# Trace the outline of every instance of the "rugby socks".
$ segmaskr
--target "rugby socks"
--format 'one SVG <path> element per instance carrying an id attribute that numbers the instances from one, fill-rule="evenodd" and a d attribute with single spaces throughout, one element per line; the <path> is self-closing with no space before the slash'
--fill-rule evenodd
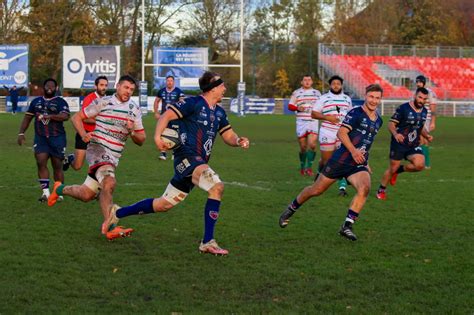
<path id="1" fill-rule="evenodd" d="M 346 190 L 347 184 L 347 182 L 345 178 L 341 178 L 343 179 L 338 180 L 339 188 L 339 190 Z"/>
<path id="2" fill-rule="evenodd" d="M 421 145 L 422 151 L 425 158 L 425 167 L 431 167 L 430 158 L 430 154 L 429 147 L 425 145 Z"/>
<path id="3" fill-rule="evenodd" d="M 301 204 L 297 202 L 297 198 L 296 198 L 292 201 L 293 202 L 289 204 L 287 209 L 293 212 L 294 212 L 301 207 Z"/>
<path id="4" fill-rule="evenodd" d="M 316 152 L 311 150 L 308 150 L 306 153 L 307 157 L 306 168 L 308 169 L 312 169 L 312 166 L 316 156 Z"/>
<path id="5" fill-rule="evenodd" d="M 221 202 L 219 200 L 211 199 L 208 198 L 205 206 L 204 213 L 204 232 L 203 243 L 207 243 L 208 242 L 214 238 L 214 230 L 215 224 L 217 221 L 219 215 L 219 211 Z"/>
<path id="6" fill-rule="evenodd" d="M 300 165 L 300 169 L 303 170 L 305 169 L 306 162 L 307 156 L 307 152 L 299 152 Z"/>
<path id="7" fill-rule="evenodd" d="M 48 179 L 38 179 L 38 181 L 43 192 L 43 194 L 49 197 L 50 194 L 49 187 L 50 180 Z"/>
<path id="8" fill-rule="evenodd" d="M 65 186 L 66 185 L 62 184 L 56 188 L 56 193 L 60 196 L 64 195 L 63 194 L 63 190 Z"/>
<path id="9" fill-rule="evenodd" d="M 398 174 L 403 173 L 405 170 L 403 165 L 400 165 L 396 172 Z"/>
<path id="10" fill-rule="evenodd" d="M 345 220 L 344 225 L 345 227 L 350 226 L 358 219 L 359 215 L 360 214 L 356 212 L 351 209 L 349 209 Z"/>
<path id="11" fill-rule="evenodd" d="M 150 199 L 145 199 L 134 204 L 129 206 L 123 207 L 117 210 L 116 214 L 117 218 L 121 218 L 133 215 L 142 214 L 154 213 L 153 204 L 153 198 L 148 198 Z"/>

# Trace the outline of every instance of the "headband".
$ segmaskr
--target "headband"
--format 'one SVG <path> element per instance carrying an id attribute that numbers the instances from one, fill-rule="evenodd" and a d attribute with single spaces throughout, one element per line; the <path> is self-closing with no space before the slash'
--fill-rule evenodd
<path id="1" fill-rule="evenodd" d="M 201 89 L 203 92 L 207 92 L 220 85 L 225 82 L 220 78 L 218 80 L 214 81 L 203 87 L 201 87 Z"/>

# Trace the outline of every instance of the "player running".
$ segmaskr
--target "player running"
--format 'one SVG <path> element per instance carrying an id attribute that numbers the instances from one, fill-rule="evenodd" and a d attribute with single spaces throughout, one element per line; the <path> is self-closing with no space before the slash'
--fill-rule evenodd
<path id="1" fill-rule="evenodd" d="M 428 133 L 434 131 L 436 124 L 436 95 L 433 90 L 426 87 L 426 77 L 421 75 L 416 78 L 416 84 L 417 88 L 422 87 L 426 88 L 429 93 L 428 99 L 424 106 L 427 110 L 427 120 L 425 123 L 424 127 Z M 425 168 L 430 170 L 431 165 L 429 145 L 429 141 L 422 135 L 420 139 L 421 148 L 423 152 L 425 159 Z"/>
<path id="2" fill-rule="evenodd" d="M 388 183 L 395 185 L 399 173 L 406 172 L 418 172 L 424 169 L 425 165 L 425 161 L 422 150 L 419 146 L 420 142 L 420 136 L 423 135 L 430 143 L 433 138 L 424 127 L 427 120 L 428 111 L 424 106 L 429 97 L 429 91 L 422 87 L 416 90 L 415 98 L 411 101 L 403 104 L 398 107 L 391 118 L 388 128 L 392 135 L 390 149 L 390 162 L 389 167 L 384 173 L 378 190 L 376 195 L 377 199 L 386 200 L 386 190 Z M 410 162 L 405 165 L 401 165 L 401 159 L 405 159 Z"/>
<path id="3" fill-rule="evenodd" d="M 50 181 L 49 176 L 49 170 L 47 166 L 48 159 L 51 159 L 51 163 L 53 168 L 53 177 L 56 182 L 64 182 L 64 174 L 62 170 L 62 165 L 66 148 L 66 132 L 62 123 L 70 118 L 70 113 L 68 105 L 66 101 L 60 97 L 55 96 L 58 84 L 54 79 L 48 78 L 43 82 L 44 96 L 35 98 L 30 104 L 28 109 L 21 124 L 18 136 L 17 141 L 20 146 L 25 143 L 25 133 L 29 126 L 33 118 L 35 118 L 35 135 L 33 147 L 38 171 L 38 180 L 42 189 L 42 195 L 38 200 L 45 203 L 50 195 L 49 186 Z"/>
<path id="4" fill-rule="evenodd" d="M 140 107 L 130 99 L 136 87 L 136 82 L 131 76 L 125 75 L 120 78 L 117 84 L 116 94 L 98 99 L 78 113 L 73 116 L 72 121 L 75 128 L 85 143 L 89 143 L 87 147 L 86 158 L 89 165 L 88 176 L 82 185 L 65 186 L 60 181 L 54 184 L 53 191 L 48 199 L 48 205 L 53 207 L 59 196 L 69 196 L 87 202 L 93 200 L 99 193 L 99 201 L 104 219 L 108 218 L 110 210 L 117 206 L 113 204 L 113 192 L 116 186 L 115 171 L 123 152 L 126 141 L 130 135 L 135 144 L 140 146 L 144 143 L 146 136 L 143 126 Z M 134 230 L 112 225 L 103 225 L 101 231 L 109 240 L 129 234 Z M 88 132 L 84 129 L 83 120 L 94 118 L 97 126 L 93 132 Z"/>
<path id="5" fill-rule="evenodd" d="M 84 163 L 86 155 L 87 143 L 84 142 L 79 134 L 80 133 L 76 133 L 75 140 L 75 149 L 74 153 L 67 156 L 64 161 L 63 167 L 63 171 L 67 171 L 70 166 L 75 170 L 80 170 Z M 96 99 L 101 98 L 105 96 L 108 84 L 108 80 L 106 76 L 100 76 L 95 79 L 95 91 L 87 95 L 84 99 L 82 105 L 82 110 L 88 106 Z M 83 121 L 83 125 L 86 132 L 93 132 L 95 128 L 95 118 L 88 118 Z"/>
<path id="6" fill-rule="evenodd" d="M 280 227 L 284 228 L 289 224 L 289 220 L 302 205 L 309 199 L 323 194 L 337 179 L 345 178 L 353 185 L 356 190 L 356 194 L 352 200 L 345 221 L 340 229 L 339 234 L 349 240 L 356 241 L 358 237 L 354 234 L 352 226 L 357 219 L 366 201 L 371 186 L 370 169 L 368 165 L 369 151 L 372 144 L 383 122 L 381 117 L 377 114 L 377 108 L 381 102 L 383 90 L 379 85 L 376 84 L 367 86 L 364 105 L 353 109 L 347 114 L 337 134 L 342 144 L 333 154 L 316 180 L 313 184 L 303 189 L 300 193 L 280 216 L 279 221 Z"/>
<path id="7" fill-rule="evenodd" d="M 308 74 L 303 76 L 301 83 L 301 87 L 293 92 L 288 106 L 289 110 L 296 112 L 296 131 L 300 148 L 299 156 L 300 160 L 300 174 L 303 175 L 314 176 L 312 165 L 316 156 L 316 145 L 318 134 L 318 120 L 312 118 L 311 113 L 316 101 L 320 98 L 321 94 L 318 90 L 312 88 L 313 82 L 311 75 Z"/>
<path id="8" fill-rule="evenodd" d="M 336 75 L 329 78 L 330 91 L 322 96 L 316 103 L 316 105 L 313 109 L 312 118 L 322 120 L 321 126 L 319 132 L 319 139 L 321 155 L 321 158 L 319 162 L 318 173 L 319 174 L 334 152 L 342 144 L 337 136 L 337 133 L 346 115 L 352 108 L 352 102 L 350 97 L 343 93 L 343 80 L 340 76 Z M 339 195 L 344 197 L 347 196 L 346 188 L 347 184 L 346 180 L 344 178 L 339 180 Z"/>
<path id="9" fill-rule="evenodd" d="M 154 103 L 154 111 L 156 120 L 158 120 L 163 113 L 168 109 L 169 105 L 175 105 L 178 101 L 183 101 L 185 96 L 181 89 L 175 87 L 175 80 L 173 76 L 170 75 L 166 77 L 166 86 L 158 91 L 157 96 Z M 167 127 L 178 131 L 179 127 L 177 122 L 172 123 Z M 167 156 L 166 151 L 162 151 L 159 157 L 162 160 L 166 160 Z M 161 105 L 161 110 L 158 110 L 160 103 Z"/>
<path id="10" fill-rule="evenodd" d="M 161 116 L 157 124 L 154 140 L 159 150 L 166 150 L 166 145 L 161 139 L 161 134 L 170 121 L 180 119 L 180 127 L 179 131 L 182 144 L 175 152 L 174 166 L 175 172 L 164 193 L 160 198 L 151 198 L 140 201 L 130 206 L 111 211 L 110 216 L 104 223 L 105 226 L 111 226 L 118 223 L 119 219 L 130 215 L 166 212 L 184 200 L 195 185 L 204 190 L 209 194 L 204 210 L 204 223 L 205 229 L 203 238 L 199 247 L 199 252 L 217 255 L 228 255 L 228 250 L 219 247 L 213 236 L 215 223 L 217 222 L 224 186 L 217 173 L 210 168 L 208 163 L 216 136 L 220 134 L 226 145 L 248 149 L 250 141 L 246 138 L 237 136 L 228 121 L 225 110 L 219 104 L 226 90 L 224 83 L 218 74 L 208 71 L 203 74 L 199 81 L 199 85 L 203 95 L 188 98 L 184 101 L 170 106 L 168 110 Z"/>

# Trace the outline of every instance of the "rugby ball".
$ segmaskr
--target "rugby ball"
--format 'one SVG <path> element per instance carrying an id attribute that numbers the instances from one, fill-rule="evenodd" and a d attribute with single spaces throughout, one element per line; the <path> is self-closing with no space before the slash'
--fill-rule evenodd
<path id="1" fill-rule="evenodd" d="M 161 140 L 166 143 L 167 147 L 168 145 L 168 150 L 173 150 L 177 148 L 181 145 L 181 143 L 178 132 L 176 130 L 169 128 L 165 128 L 161 135 Z"/>

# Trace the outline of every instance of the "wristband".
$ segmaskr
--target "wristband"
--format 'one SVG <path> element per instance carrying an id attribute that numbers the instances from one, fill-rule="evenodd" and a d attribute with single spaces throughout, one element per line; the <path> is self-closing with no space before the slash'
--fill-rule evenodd
<path id="1" fill-rule="evenodd" d="M 236 142 L 236 146 L 240 146 L 239 141 L 240 143 L 241 138 L 239 137 L 237 137 Z"/>
<path id="2" fill-rule="evenodd" d="M 18 136 L 24 136 L 26 134 L 22 133 L 19 133 Z"/>

